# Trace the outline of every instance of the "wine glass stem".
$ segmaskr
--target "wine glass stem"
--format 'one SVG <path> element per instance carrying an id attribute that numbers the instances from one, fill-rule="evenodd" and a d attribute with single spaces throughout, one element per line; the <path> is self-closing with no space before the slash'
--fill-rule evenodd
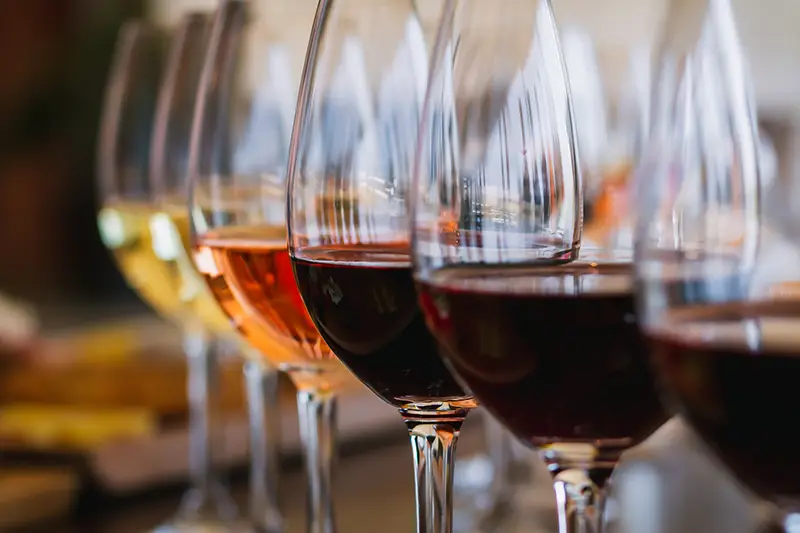
<path id="1" fill-rule="evenodd" d="M 184 334 L 183 346 L 188 362 L 188 378 L 187 382 L 189 405 L 189 462 L 191 489 L 180 514 L 199 516 L 213 514 L 235 513 L 235 509 L 225 508 L 228 503 L 223 496 L 224 491 L 220 482 L 216 477 L 215 456 L 219 435 L 218 426 L 220 414 L 218 342 L 201 329 L 187 329 Z"/>
<path id="2" fill-rule="evenodd" d="M 249 360 L 245 363 L 244 370 L 248 402 L 250 437 L 251 468 L 250 479 L 250 518 L 262 533 L 276 533 L 283 530 L 283 520 L 278 503 L 278 491 L 280 460 L 280 424 L 281 420 L 278 397 L 279 373 L 272 367 L 254 360 Z"/>
<path id="3" fill-rule="evenodd" d="M 416 502 L 417 508 L 417 533 L 452 533 L 453 487 L 453 470 L 457 440 L 463 419 L 427 420 L 406 418 L 412 449 L 415 472 Z"/>
<path id="4" fill-rule="evenodd" d="M 602 533 L 602 515 L 603 493 L 591 480 L 587 472 L 577 469 L 567 469 L 555 476 L 554 485 L 556 495 L 559 527 L 559 533 Z"/>
<path id="5" fill-rule="evenodd" d="M 332 479 L 336 450 L 336 395 L 330 391 L 324 391 L 312 389 L 298 390 L 297 399 L 300 434 L 305 454 L 308 483 L 308 533 L 336 533 L 332 494 Z"/>

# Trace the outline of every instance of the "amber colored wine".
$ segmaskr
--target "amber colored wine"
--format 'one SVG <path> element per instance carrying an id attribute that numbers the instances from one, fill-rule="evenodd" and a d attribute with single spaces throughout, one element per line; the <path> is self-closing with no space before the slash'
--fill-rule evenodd
<path id="1" fill-rule="evenodd" d="M 800 417 L 800 398 L 797 391 L 800 373 L 800 309 L 796 300 L 699 305 L 676 308 L 663 316 L 657 328 L 647 331 L 655 364 L 670 399 L 704 440 L 708 442 L 731 471 L 761 496 L 775 501 L 786 500 L 796 501 L 800 496 L 800 479 L 797 475 L 800 459 L 797 452 L 795 423 Z"/>
<path id="2" fill-rule="evenodd" d="M 196 268 L 190 254 L 188 212 L 184 209 L 156 209 L 144 202 L 116 202 L 104 206 L 97 217 L 101 238 L 105 245 L 112 253 L 118 267 L 128 283 L 154 310 L 169 320 L 188 327 L 197 322 L 214 333 L 231 334 L 233 330 L 229 320 L 221 310 Z"/>
<path id="3" fill-rule="evenodd" d="M 247 313 L 234 296 L 221 272 L 217 268 L 211 249 L 205 246 L 198 246 L 193 258 L 200 272 L 205 278 L 206 283 L 217 302 L 234 327 L 248 344 L 251 349 L 243 350 L 243 355 L 249 359 L 266 360 L 269 364 L 273 364 L 277 361 L 289 361 L 292 357 L 286 346 L 276 340 L 276 336 L 268 325 L 262 321 L 253 313 Z"/>
<path id="4" fill-rule="evenodd" d="M 225 310 L 236 322 L 245 324 L 241 331 L 255 346 L 262 347 L 265 357 L 277 367 L 292 374 L 296 384 L 298 379 L 313 379 L 316 386 L 326 383 L 335 388 L 347 373 L 337 361 L 313 324 L 298 291 L 288 254 L 284 227 L 233 227 L 220 230 L 202 237 L 198 243 L 198 253 L 210 254 L 213 259 L 214 272 L 204 267 L 203 272 L 215 296 Z M 271 350 L 263 344 L 266 337 L 281 346 L 283 350 Z"/>

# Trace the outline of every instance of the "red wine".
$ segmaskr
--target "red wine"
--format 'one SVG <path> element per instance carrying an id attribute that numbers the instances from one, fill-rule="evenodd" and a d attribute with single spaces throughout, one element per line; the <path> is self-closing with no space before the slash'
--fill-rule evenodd
<path id="1" fill-rule="evenodd" d="M 657 330 L 648 332 L 655 363 L 670 399 L 675 402 L 677 408 L 731 470 L 762 497 L 800 499 L 800 457 L 797 452 L 797 423 L 800 418 L 800 334 L 800 308 L 796 302 L 756 302 L 739 304 L 721 304 L 688 307 L 668 313 Z"/>
<path id="2" fill-rule="evenodd" d="M 431 328 L 445 345 L 453 368 L 480 401 L 520 438 L 539 447 L 565 442 L 588 443 L 599 447 L 626 448 L 645 438 L 665 420 L 648 364 L 644 342 L 636 324 L 630 265 L 577 262 L 555 266 L 473 266 L 448 267 L 434 272 L 421 286 L 421 300 Z"/>
<path id="3" fill-rule="evenodd" d="M 311 317 L 323 337 L 337 357 L 366 385 L 387 402 L 398 407 L 446 400 L 469 407 L 475 406 L 471 395 L 458 385 L 441 360 L 438 343 L 427 329 L 418 304 L 406 245 L 373 247 L 364 246 L 313 248 L 303 250 L 302 257 L 292 259 L 298 287 Z"/>

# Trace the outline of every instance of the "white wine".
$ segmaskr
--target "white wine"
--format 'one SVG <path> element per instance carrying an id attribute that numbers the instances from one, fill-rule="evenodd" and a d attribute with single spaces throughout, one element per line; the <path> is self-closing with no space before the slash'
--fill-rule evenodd
<path id="1" fill-rule="evenodd" d="M 198 324 L 217 334 L 232 334 L 234 327 L 222 311 L 193 262 L 190 254 L 189 215 L 184 209 L 173 209 L 157 210 L 143 202 L 115 202 L 104 207 L 97 216 L 102 241 L 112 253 L 119 268 L 128 283 L 154 310 L 167 319 L 183 326 Z"/>

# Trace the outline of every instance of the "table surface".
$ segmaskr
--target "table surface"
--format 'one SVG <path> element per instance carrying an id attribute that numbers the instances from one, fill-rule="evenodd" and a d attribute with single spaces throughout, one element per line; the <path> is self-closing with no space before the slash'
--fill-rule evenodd
<path id="1" fill-rule="evenodd" d="M 649 441 L 629 453 L 618 471 L 613 486 L 625 530 L 637 533 L 752 533 L 756 528 L 758 506 L 707 458 L 693 435 L 678 421 L 673 420 Z M 371 532 L 379 529 L 381 533 L 408 533 L 414 531 L 414 499 L 410 452 L 401 426 L 396 444 L 343 458 L 339 464 L 335 487 L 338 530 L 347 533 Z M 90 518 L 81 523 L 45 528 L 50 533 L 140 533 L 150 529 L 169 517 L 178 504 L 180 494 L 176 493 L 156 494 L 107 509 L 100 509 Z M 525 504 L 501 524 L 497 531 L 535 533 L 557 530 L 550 479 L 543 465 L 531 454 L 535 472 L 534 482 L 525 490 Z M 284 473 L 281 482 L 282 506 L 286 520 L 286 533 L 303 533 L 305 526 L 305 494 L 303 473 L 295 467 Z M 464 460 L 481 452 L 483 441 L 481 428 L 466 425 L 459 446 L 459 457 Z M 246 487 L 236 483 L 233 490 L 239 503 L 246 503 Z"/>

